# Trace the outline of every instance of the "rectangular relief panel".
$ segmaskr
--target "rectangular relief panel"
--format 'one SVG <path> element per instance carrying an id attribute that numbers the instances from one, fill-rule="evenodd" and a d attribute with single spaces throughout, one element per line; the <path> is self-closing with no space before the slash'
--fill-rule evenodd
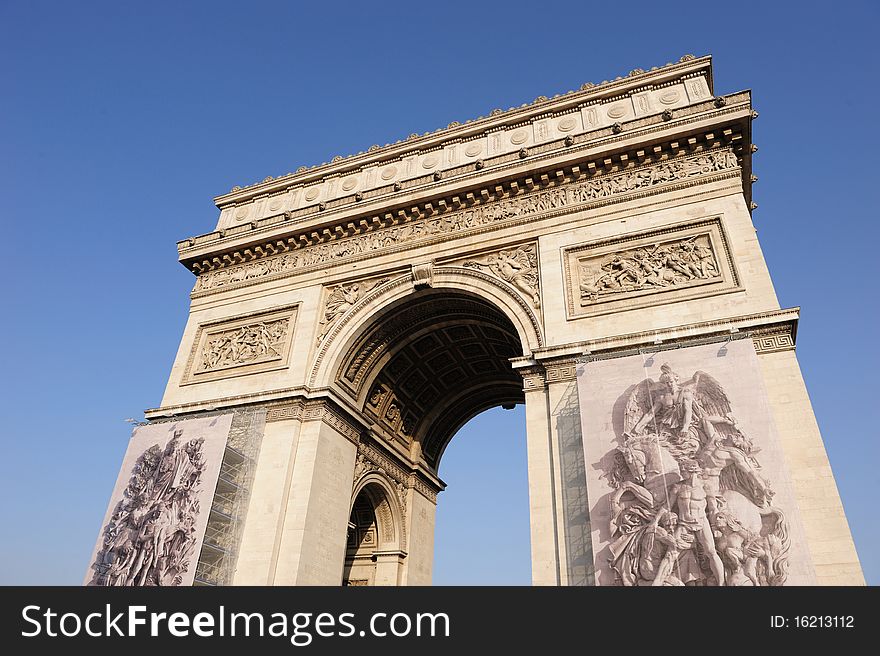
<path id="1" fill-rule="evenodd" d="M 190 384 L 287 368 L 298 304 L 281 308 L 206 323 L 199 326 L 181 385 Z"/>
<path id="2" fill-rule="evenodd" d="M 655 586 L 695 585 L 770 586 L 815 584 L 815 576 L 784 452 L 781 448 L 752 339 L 739 340 L 594 361 L 579 365 L 577 375 L 596 581 L 598 585 Z"/>
<path id="3" fill-rule="evenodd" d="M 193 583 L 231 425 L 233 412 L 215 416 L 154 424 L 136 427 L 129 443 L 84 583 L 99 586 L 179 586 Z"/>
<path id="4" fill-rule="evenodd" d="M 577 318 L 679 301 L 741 289 L 720 217 L 707 219 L 580 245 L 565 249 L 563 258 L 568 320 Z"/>

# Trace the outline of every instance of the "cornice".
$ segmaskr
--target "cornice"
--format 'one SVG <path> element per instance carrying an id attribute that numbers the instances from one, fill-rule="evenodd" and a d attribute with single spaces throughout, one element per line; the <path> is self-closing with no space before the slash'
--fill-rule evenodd
<path id="1" fill-rule="evenodd" d="M 546 371 L 564 369 L 572 363 L 585 358 L 625 353 L 634 349 L 647 351 L 690 346 L 705 340 L 714 341 L 724 338 L 738 338 L 749 337 L 755 340 L 757 351 L 774 351 L 794 348 L 800 308 L 794 307 L 664 328 L 535 349 L 531 355 L 511 359 L 512 366 L 526 375 L 532 375 L 537 368 L 543 367 Z M 763 349 L 760 339 L 776 335 L 789 335 L 788 339 L 766 340 Z"/>
<path id="2" fill-rule="evenodd" d="M 325 268 L 330 264 L 360 260 L 382 254 L 430 245 L 521 223 L 548 219 L 574 211 L 585 210 L 727 178 L 742 179 L 742 136 L 731 129 L 699 132 L 696 137 L 669 142 L 655 148 L 619 152 L 614 156 L 581 161 L 572 165 L 524 175 L 470 192 L 428 202 L 360 221 L 357 225 L 352 221 L 334 230 L 300 232 L 224 253 L 188 260 L 189 268 L 201 274 L 192 297 L 233 289 L 259 282 Z M 648 173 L 654 166 L 658 171 L 672 163 L 702 157 L 718 157 L 732 148 L 740 162 L 723 163 L 684 177 L 654 177 Z M 546 194 L 566 195 L 547 200 L 543 209 L 535 203 Z M 607 191 L 603 191 L 603 180 L 613 181 Z M 267 260 L 256 269 L 249 263 Z M 504 209 L 502 215 L 492 208 L 494 204 Z M 618 181 L 633 178 L 624 188 Z M 638 177 L 643 169 L 647 177 Z M 586 195 L 580 199 L 578 190 Z"/>
<path id="3" fill-rule="evenodd" d="M 735 130 L 746 143 L 750 141 L 749 125 L 752 115 L 749 93 L 743 92 L 677 109 L 669 119 L 657 114 L 637 118 L 585 134 L 565 136 L 463 165 L 440 174 L 427 173 L 402 185 L 391 185 L 364 193 L 353 193 L 322 203 L 315 202 L 296 210 L 285 210 L 279 205 L 278 211 L 262 218 L 245 222 L 178 242 L 179 260 L 186 265 L 198 259 L 248 246 L 265 248 L 260 242 L 272 244 L 280 238 L 299 233 L 298 239 L 313 243 L 320 239 L 337 239 L 355 232 L 364 232 L 399 215 L 409 221 L 412 214 L 420 215 L 445 211 L 445 206 L 470 192 L 478 198 L 486 194 L 495 196 L 499 180 L 544 168 L 572 165 L 580 160 L 595 158 L 594 167 L 584 169 L 590 174 L 611 164 L 618 166 L 621 153 L 624 165 L 650 155 L 659 145 L 679 141 L 686 146 L 692 145 L 696 133 L 714 133 L 718 137 L 725 131 Z M 749 197 L 751 152 L 743 154 L 743 187 Z"/>
<path id="4" fill-rule="evenodd" d="M 445 127 L 421 135 L 412 134 L 404 140 L 383 146 L 375 145 L 364 151 L 346 157 L 336 156 L 327 162 L 309 167 L 301 166 L 295 172 L 276 177 L 270 176 L 248 186 L 236 186 L 230 192 L 217 196 L 214 200 L 218 207 L 249 200 L 264 194 L 271 194 L 295 184 L 308 184 L 327 176 L 344 175 L 372 163 L 385 162 L 413 151 L 431 149 L 456 140 L 464 141 L 475 135 L 490 131 L 494 128 L 528 120 L 541 115 L 557 112 L 583 104 L 610 101 L 645 88 L 662 86 L 670 81 L 700 75 L 706 76 L 709 90 L 712 94 L 711 56 L 696 57 L 686 54 L 677 62 L 645 70 L 636 68 L 628 74 L 599 84 L 585 83 L 578 89 L 550 97 L 540 96 L 533 101 L 507 110 L 495 109 L 487 115 L 461 123 L 455 120 Z"/>

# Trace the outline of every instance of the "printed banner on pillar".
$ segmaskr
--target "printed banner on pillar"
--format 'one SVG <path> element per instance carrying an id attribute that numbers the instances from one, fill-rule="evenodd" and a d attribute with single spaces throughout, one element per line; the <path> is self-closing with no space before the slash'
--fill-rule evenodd
<path id="1" fill-rule="evenodd" d="M 771 586 L 814 584 L 814 574 L 789 476 L 768 402 L 758 357 L 750 339 L 589 362 L 579 366 L 577 372 L 596 582 L 601 585 L 685 585 Z"/>
<path id="2" fill-rule="evenodd" d="M 84 583 L 88 585 L 124 586 L 175 586 L 192 585 L 233 415 L 228 413 L 222 415 L 135 427 L 129 443 Z"/>

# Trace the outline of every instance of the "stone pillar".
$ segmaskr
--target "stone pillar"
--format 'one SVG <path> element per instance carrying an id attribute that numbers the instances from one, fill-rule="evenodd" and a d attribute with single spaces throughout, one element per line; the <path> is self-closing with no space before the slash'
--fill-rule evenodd
<path id="1" fill-rule="evenodd" d="M 279 553 L 274 575 L 268 583 L 276 585 L 340 585 L 342 580 L 350 506 L 352 481 L 357 448 L 358 431 L 323 403 L 305 409 L 292 469 L 290 487 L 285 501 L 286 509 L 279 530 Z"/>
<path id="2" fill-rule="evenodd" d="M 545 364 L 545 380 L 550 416 L 549 428 L 553 459 L 554 498 L 560 585 L 594 585 L 593 562 L 586 477 L 584 467 L 584 456 L 576 377 L 576 363 L 572 358 Z"/>
<path id="3" fill-rule="evenodd" d="M 550 410 L 548 392 L 542 372 L 535 368 L 521 371 L 524 378 L 529 492 L 532 575 L 532 585 L 557 585 L 561 584 L 559 557 L 559 544 L 557 532 L 556 473 L 557 468 L 550 425 Z"/>
<path id="4" fill-rule="evenodd" d="M 234 585 L 269 585 L 274 580 L 279 554 L 281 531 L 286 514 L 293 474 L 302 414 L 302 403 L 270 409 L 267 414 L 267 421 L 253 481 L 237 564 L 233 581 Z"/>
<path id="5" fill-rule="evenodd" d="M 821 585 L 864 585 L 864 578 L 812 407 L 795 354 L 793 342 L 790 337 L 776 335 L 755 341 L 758 359 L 765 381 L 769 403 L 777 428 L 780 443 L 790 470 L 793 486 L 816 575 L 817 583 Z"/>
<path id="6" fill-rule="evenodd" d="M 434 536 L 436 509 L 436 494 L 427 490 L 423 493 L 415 488 L 409 488 L 408 493 L 407 541 L 407 550 L 408 554 L 405 560 L 401 583 L 403 585 L 431 585 L 434 548 Z"/>
<path id="7" fill-rule="evenodd" d="M 399 550 L 378 550 L 374 552 L 375 566 L 375 574 L 373 585 L 378 586 L 397 586 L 401 584 L 402 576 L 406 554 Z"/>

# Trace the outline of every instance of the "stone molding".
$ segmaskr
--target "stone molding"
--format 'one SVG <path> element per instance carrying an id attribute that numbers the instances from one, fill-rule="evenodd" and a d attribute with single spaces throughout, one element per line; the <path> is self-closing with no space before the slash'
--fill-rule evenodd
<path id="1" fill-rule="evenodd" d="M 673 346 L 678 343 L 702 340 L 718 341 L 719 337 L 725 338 L 731 335 L 748 335 L 757 336 L 789 331 L 795 343 L 799 307 L 774 310 L 652 330 L 535 349 L 530 356 L 512 359 L 513 367 L 518 370 L 530 369 L 540 363 L 565 358 L 579 358 L 619 351 L 628 351 Z"/>
<path id="2" fill-rule="evenodd" d="M 411 265 L 411 270 L 412 282 L 414 289 L 418 289 L 426 287 L 433 287 L 433 270 L 434 264 L 433 261 L 425 263 Z"/>
<path id="3" fill-rule="evenodd" d="M 414 175 L 418 171 L 441 171 L 456 163 L 454 147 L 459 145 L 465 158 L 478 158 L 499 149 L 502 140 L 510 141 L 508 148 L 515 149 L 526 144 L 543 142 L 556 137 L 586 132 L 632 118 L 658 114 L 666 110 L 687 106 L 712 97 L 711 58 L 686 55 L 676 62 L 649 70 L 635 69 L 628 74 L 600 84 L 586 83 L 578 89 L 552 97 L 540 96 L 531 103 L 505 110 L 495 109 L 489 115 L 463 122 L 453 121 L 447 126 L 423 135 L 411 134 L 407 139 L 383 146 L 372 146 L 367 151 L 346 157 L 335 156 L 328 162 L 311 167 L 301 166 L 295 172 L 276 177 L 268 176 L 261 181 L 245 187 L 235 186 L 232 191 L 215 198 L 218 207 L 239 207 L 251 200 L 269 200 L 294 189 L 304 192 L 317 186 L 331 186 L 333 192 L 352 194 L 384 181 L 406 179 L 402 172 L 386 171 L 391 166 L 411 168 Z M 312 191 L 310 201 L 320 201 L 328 196 Z M 241 213 L 237 218 L 246 219 L 248 215 Z M 494 139 L 496 143 L 485 143 L 487 139 Z M 380 176 L 378 167 L 386 168 Z"/>
<path id="4" fill-rule="evenodd" d="M 552 178 L 548 173 L 539 174 L 496 187 L 492 194 L 484 189 L 479 200 L 472 192 L 440 203 L 429 211 L 416 207 L 408 214 L 402 210 L 396 216 L 391 213 L 370 223 L 362 219 L 359 224 L 292 237 L 193 262 L 191 267 L 199 274 L 192 294 L 193 298 L 220 291 L 324 268 L 330 263 L 350 262 L 438 243 L 594 207 L 721 179 L 739 177 L 741 172 L 736 153 L 730 146 L 716 147 L 701 153 L 662 158 L 658 161 L 630 168 L 635 160 L 626 159 L 622 167 L 607 159 L 608 171 L 601 173 L 593 162 L 558 171 Z M 640 161 L 651 159 L 644 151 Z"/>
<path id="5" fill-rule="evenodd" d="M 289 420 L 295 420 L 302 419 L 304 406 L 302 400 L 297 402 L 289 403 L 281 405 L 271 406 L 267 408 L 266 422 L 271 422 Z"/>
<path id="6" fill-rule="evenodd" d="M 758 355 L 795 349 L 795 322 L 780 324 L 776 323 L 749 329 L 730 331 L 701 337 L 695 336 L 663 340 L 650 346 L 646 345 L 634 351 L 647 354 L 656 353 L 664 350 L 682 348 L 709 343 L 723 343 L 736 339 L 751 339 Z M 532 365 L 530 358 L 522 358 L 516 369 L 524 378 L 524 392 L 541 390 L 553 382 L 572 382 L 576 380 L 576 373 L 578 364 L 594 359 L 602 359 L 608 357 L 624 357 L 633 353 L 634 348 L 626 348 L 590 351 L 579 356 L 556 357 L 546 360 L 542 359 Z"/>
<path id="7" fill-rule="evenodd" d="M 576 362 L 572 360 L 549 363 L 545 364 L 546 376 L 546 383 L 574 381 L 576 378 Z"/>
<path id="8" fill-rule="evenodd" d="M 412 488 L 430 501 L 436 504 L 437 498 L 438 490 L 430 486 L 419 477 L 417 473 L 411 473 L 408 480 L 408 486 Z"/>
<path id="9" fill-rule="evenodd" d="M 741 145 L 748 130 L 747 121 L 758 115 L 751 109 L 749 91 L 725 96 L 724 105 L 708 102 L 684 107 L 674 112 L 675 117 L 669 121 L 656 115 L 629 121 L 621 130 L 604 128 L 590 134 L 571 137 L 466 165 L 449 171 L 450 178 L 438 183 L 436 176 L 416 180 L 320 204 L 315 207 L 275 214 L 178 242 L 179 260 L 195 272 L 195 265 L 219 254 L 223 262 L 237 247 L 236 256 L 251 250 L 263 249 L 274 255 L 286 238 L 289 244 L 304 238 L 308 242 L 332 228 L 331 235 L 351 234 L 351 226 L 386 222 L 389 206 L 412 220 L 412 209 L 429 215 L 467 193 L 456 190 L 450 193 L 451 182 L 460 187 L 472 181 L 477 185 L 486 185 L 486 172 L 496 177 L 521 175 L 535 170 L 543 164 L 548 167 L 585 168 L 592 172 L 601 171 L 608 162 L 642 161 L 648 151 L 657 156 L 663 148 L 669 151 L 664 157 L 671 157 L 684 150 L 701 150 L 703 141 L 721 140 L 741 144 L 737 151 L 743 159 L 741 182 L 748 203 L 751 198 L 751 151 Z M 670 132 L 693 128 L 701 131 L 704 123 L 709 120 L 730 122 L 731 127 L 721 128 L 721 135 L 706 131 L 690 137 L 670 138 Z M 601 157 L 585 164 L 573 166 L 579 157 L 594 156 L 598 150 L 629 148 L 627 152 L 616 152 L 610 157 Z M 416 208 L 410 205 L 414 186 L 423 198 L 430 194 L 451 194 L 444 198 L 418 202 Z M 488 190 L 491 197 L 501 185 L 489 181 L 489 187 L 475 190 L 481 195 Z M 292 242 L 289 238 L 292 229 L 302 233 Z M 653 140 L 659 143 L 646 148 L 646 141 Z M 265 240 L 261 245 L 254 245 L 257 239 Z M 370 197 L 370 202 L 361 203 L 366 197 Z M 233 259 L 238 262 L 253 258 Z"/>
<path id="10" fill-rule="evenodd" d="M 302 417 L 302 421 L 320 420 L 336 430 L 355 444 L 360 443 L 363 430 L 359 425 L 346 417 L 335 404 L 325 399 L 313 400 L 305 402 Z"/>
<path id="11" fill-rule="evenodd" d="M 354 475 L 355 484 L 364 475 L 370 471 L 379 470 L 383 472 L 396 483 L 406 486 L 409 479 L 409 474 L 382 451 L 366 441 L 362 441 L 358 446 L 358 461 L 365 463 L 365 469 L 359 472 L 356 467 Z"/>
<path id="12" fill-rule="evenodd" d="M 518 369 L 523 378 L 523 390 L 527 393 L 533 391 L 543 391 L 546 387 L 546 374 L 542 366 L 539 365 Z"/>
<path id="13" fill-rule="evenodd" d="M 396 462 L 384 451 L 367 441 L 361 441 L 358 445 L 356 464 L 353 474 L 353 491 L 357 490 L 365 478 L 371 474 L 378 474 L 385 478 L 389 487 L 395 490 L 401 510 L 405 518 L 409 513 L 408 490 L 413 489 L 436 504 L 438 489 L 429 484 L 421 477 L 417 471 L 411 471 Z M 404 518 L 403 525 L 406 523 Z"/>
<path id="14" fill-rule="evenodd" d="M 788 325 L 777 328 L 772 328 L 763 333 L 756 331 L 752 336 L 756 352 L 760 355 L 768 353 L 791 350 L 795 350 L 795 341 L 792 326 Z"/>

